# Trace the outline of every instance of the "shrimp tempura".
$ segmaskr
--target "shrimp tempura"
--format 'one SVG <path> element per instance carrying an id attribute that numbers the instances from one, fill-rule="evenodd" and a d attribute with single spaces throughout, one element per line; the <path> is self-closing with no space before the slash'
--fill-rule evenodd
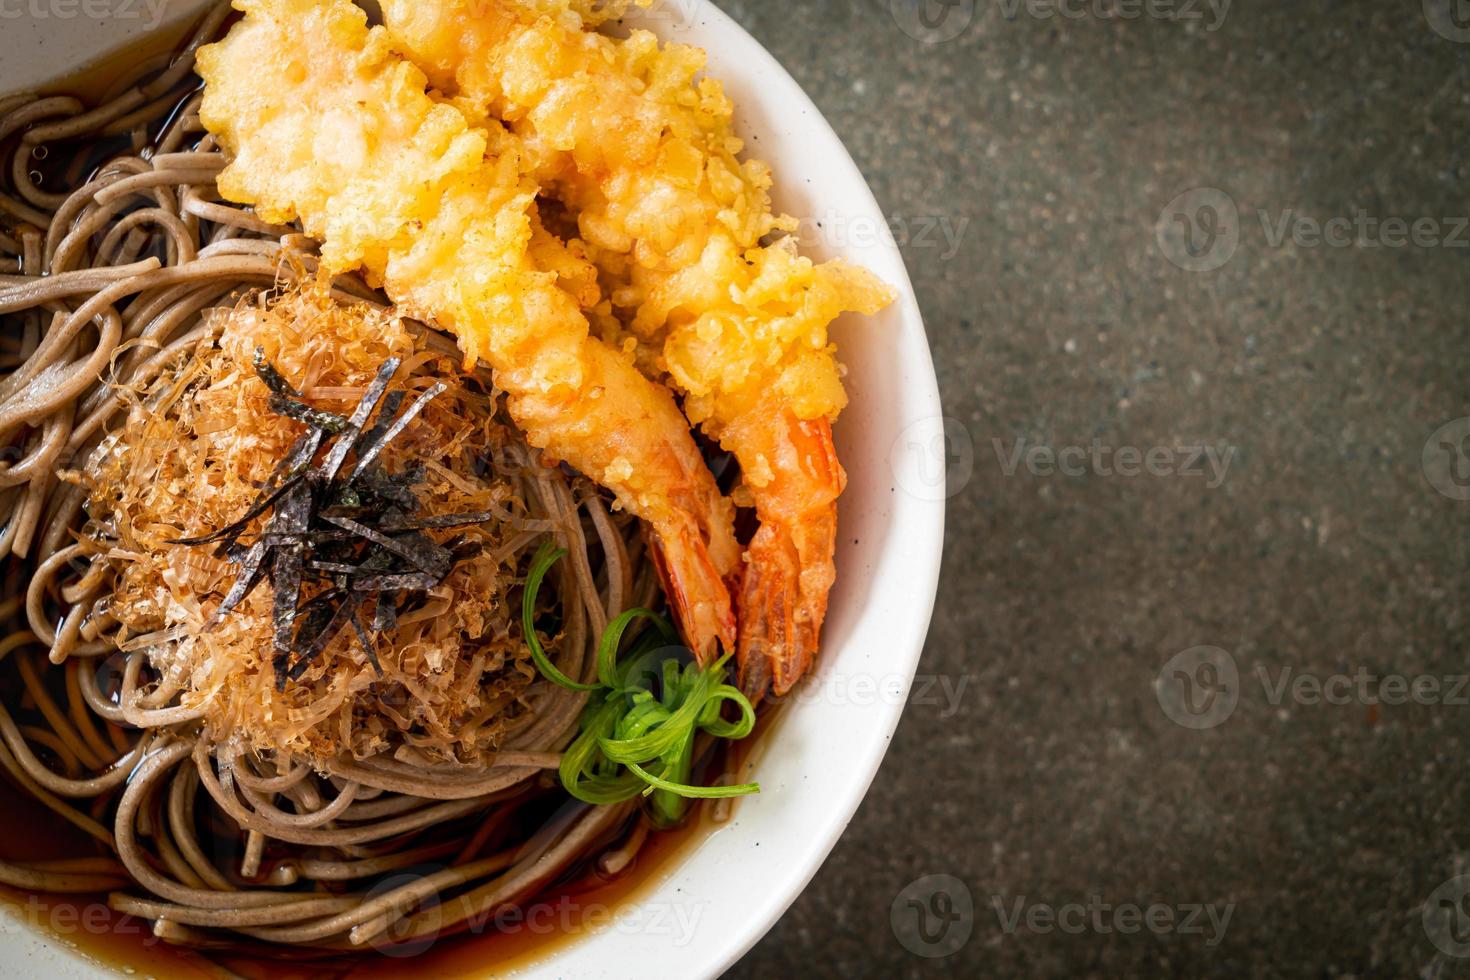
<path id="1" fill-rule="evenodd" d="M 614 493 L 620 505 L 646 521 L 656 535 L 671 602 L 692 648 L 706 659 L 718 643 L 733 646 L 734 623 L 724 579 L 738 564 L 731 505 L 719 492 L 669 391 L 641 376 L 627 358 L 591 336 L 580 307 L 596 284 L 576 278 L 578 261 L 542 229 L 535 210 L 536 182 L 524 172 L 521 141 L 497 123 L 473 128 L 459 110 L 428 98 L 424 73 L 394 53 L 384 29 L 367 27 L 365 13 L 347 0 L 234 0 L 246 16 L 223 41 L 199 51 L 198 68 L 207 85 L 200 118 L 234 158 L 218 180 L 221 193 L 279 224 L 298 219 L 321 242 L 324 268 L 333 273 L 360 266 L 409 314 L 455 333 L 468 361 L 484 358 L 508 396 L 508 409 L 532 444 L 569 463 Z"/>
<path id="2" fill-rule="evenodd" d="M 574 243 L 599 270 L 608 299 L 590 311 L 609 337 L 608 321 L 628 323 L 644 370 L 668 378 L 685 393 L 684 412 L 737 456 L 762 525 L 748 552 L 739 607 L 742 675 L 747 693 L 758 694 L 770 680 L 782 694 L 803 674 L 812 658 L 834 577 L 836 503 L 846 478 L 832 445 L 830 425 L 847 402 L 827 325 L 844 310 L 873 314 L 892 300 L 894 292 L 866 271 L 837 261 L 817 265 L 799 255 L 790 236 L 763 246 L 770 234 L 795 230 L 796 221 L 771 211 L 769 169 L 757 161 L 740 159 L 741 141 L 733 135 L 733 109 L 717 81 L 701 76 L 705 54 L 694 47 L 660 43 L 646 30 L 620 40 L 588 30 L 574 0 L 385 0 L 384 21 L 394 40 L 452 103 L 475 120 L 502 121 L 522 140 L 541 179 L 575 219 L 580 241 Z"/>

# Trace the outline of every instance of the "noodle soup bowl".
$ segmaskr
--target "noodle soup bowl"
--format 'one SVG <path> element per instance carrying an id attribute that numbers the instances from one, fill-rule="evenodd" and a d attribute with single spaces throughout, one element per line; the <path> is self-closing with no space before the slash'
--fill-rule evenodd
<path id="1" fill-rule="evenodd" d="M 795 900 L 838 840 L 872 781 L 909 695 L 934 600 L 941 550 L 944 501 L 955 479 L 948 452 L 955 450 L 944 425 L 924 329 L 902 258 L 887 236 L 835 234 L 831 229 L 887 228 L 885 217 L 841 142 L 797 84 L 764 49 L 723 13 L 705 0 L 657 0 L 652 8 L 629 15 L 629 23 L 708 51 L 710 74 L 723 80 L 748 146 L 774 168 L 776 205 L 803 220 L 804 252 L 817 259 L 840 257 L 869 268 L 898 290 L 898 301 L 874 317 L 843 317 L 833 327 L 851 401 L 834 430 L 849 482 L 840 503 L 837 585 L 831 596 L 820 661 L 748 755 L 762 792 L 738 801 L 729 820 L 695 840 L 639 887 L 608 924 L 512 965 L 485 963 L 470 973 L 621 978 L 649 969 L 662 976 L 716 976 L 754 944 Z M 110 55 L 199 14 L 199 0 L 108 0 L 91 5 L 34 4 L 0 25 L 0 95 L 97 72 Z M 67 943 L 8 906 L 0 943 L 0 973 L 77 978 L 115 975 L 124 965 L 87 959 L 84 945 Z M 882 915 L 889 896 L 855 898 L 864 916 Z"/>

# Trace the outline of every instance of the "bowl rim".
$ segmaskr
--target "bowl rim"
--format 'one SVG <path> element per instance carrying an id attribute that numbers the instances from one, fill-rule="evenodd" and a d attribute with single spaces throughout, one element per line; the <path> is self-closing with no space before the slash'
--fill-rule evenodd
<path id="1" fill-rule="evenodd" d="M 806 844 L 797 859 L 784 865 L 741 905 L 739 921 L 724 917 L 714 937 L 695 950 L 676 950 L 663 965 L 683 975 L 716 976 L 730 967 L 769 931 L 807 886 L 835 846 L 870 788 L 902 713 L 923 648 L 936 597 L 943 543 L 944 498 L 938 494 L 904 500 L 903 546 L 907 596 L 906 619 L 883 652 L 883 662 L 900 696 L 877 702 L 863 718 L 863 739 L 847 761 L 840 789 L 825 797 L 822 813 L 804 826 Z M 651 28 L 663 41 L 684 40 L 705 47 L 710 52 L 711 72 L 730 88 L 737 79 L 756 87 L 760 108 L 782 118 L 802 118 L 827 174 L 852 189 L 843 200 L 846 214 L 881 222 L 884 216 L 866 180 L 831 126 L 803 89 L 765 47 L 709 0 L 655 0 L 652 10 L 631 10 L 626 23 Z M 861 262 L 878 270 L 898 292 L 893 315 L 903 332 L 897 341 L 906 343 L 911 374 L 906 378 L 902 420 L 910 426 L 942 419 L 938 388 L 922 319 L 905 263 L 895 243 L 881 239 L 862 251 Z M 11 940 L 0 939 L 0 968 L 36 970 L 60 977 L 93 978 L 118 975 L 108 963 L 99 962 L 50 933 L 8 922 L 0 925 Z M 536 975 L 572 968 L 576 974 L 618 975 L 606 965 L 615 949 L 605 942 L 606 930 L 577 937 L 511 971 L 517 974 Z M 141 33 L 124 25 L 87 56 L 73 60 L 61 79 L 98 63 Z M 169 19 L 192 16 L 211 0 L 169 0 Z M 655 892 L 667 891 L 673 877 L 693 863 L 694 852 L 685 852 L 653 888 Z M 40 87 L 57 81 L 52 62 L 26 84 Z M 737 122 L 752 106 L 749 96 L 735 99 Z M 0 79 L 0 94 L 12 87 L 12 79 Z M 889 457 L 889 466 L 914 465 Z M 7 48 L 7 35 L 0 33 L 0 52 Z M 635 903 L 649 895 L 646 883 Z M 3 916 L 14 913 L 4 902 Z M 836 651 L 823 649 L 829 661 Z M 712 48 L 710 36 L 721 38 Z"/>
<path id="2" fill-rule="evenodd" d="M 766 899 L 752 911 L 742 935 L 733 938 L 723 955 L 711 961 L 710 977 L 721 975 L 758 943 L 800 896 L 835 847 L 872 785 L 902 714 L 923 649 L 936 600 L 943 543 L 945 506 L 943 494 L 936 499 L 910 500 L 916 511 L 927 512 L 928 526 L 907 528 L 925 534 L 904 538 L 904 548 L 912 562 L 913 592 L 926 597 L 912 622 L 907 649 L 889 651 L 893 666 L 903 674 L 904 700 L 885 705 L 882 715 L 870 718 L 876 749 L 855 762 L 843 796 L 828 799 L 829 818 L 818 828 L 800 862 L 789 867 L 779 887 L 769 888 Z M 846 203 L 850 215 L 882 218 L 883 213 L 865 177 L 829 121 L 787 69 L 758 41 L 711 0 L 681 0 L 700 7 L 699 16 L 746 47 L 746 77 L 760 77 L 762 85 L 774 88 L 763 101 L 774 101 L 820 127 L 820 138 L 833 145 L 823 164 L 859 189 Z M 897 291 L 899 317 L 907 329 L 912 325 L 923 339 L 922 375 L 909 390 L 908 417 L 919 423 L 942 420 L 942 409 L 925 328 L 904 259 L 893 241 L 875 246 L 889 260 L 881 273 Z M 711 50 L 711 73 L 728 86 L 734 76 L 716 63 Z M 735 99 L 738 129 L 742 106 L 750 104 Z M 837 651 L 824 648 L 823 653 L 829 660 Z M 872 255 L 864 255 L 864 264 L 873 267 Z"/>

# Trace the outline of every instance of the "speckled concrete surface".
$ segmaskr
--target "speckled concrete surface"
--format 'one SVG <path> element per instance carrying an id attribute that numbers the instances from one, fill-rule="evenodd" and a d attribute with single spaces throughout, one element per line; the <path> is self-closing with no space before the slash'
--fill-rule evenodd
<path id="1" fill-rule="evenodd" d="M 1466 565 L 1470 507 L 1457 480 L 1466 427 L 1435 431 L 1470 412 L 1470 28 L 1470 5 L 1458 0 L 1192 4 L 1193 20 L 1157 16 L 1188 2 L 934 0 L 924 29 L 909 0 L 721 1 L 803 84 L 848 144 L 886 211 L 910 232 L 905 251 L 928 325 L 954 441 L 945 575 L 921 672 L 960 694 L 910 705 L 870 796 L 809 890 L 730 976 L 1470 976 L 1470 878 L 1470 812 Z M 1224 474 L 1195 475 L 1175 447 L 1214 446 Z M 1123 447 L 1158 450 L 1134 477 Z"/>

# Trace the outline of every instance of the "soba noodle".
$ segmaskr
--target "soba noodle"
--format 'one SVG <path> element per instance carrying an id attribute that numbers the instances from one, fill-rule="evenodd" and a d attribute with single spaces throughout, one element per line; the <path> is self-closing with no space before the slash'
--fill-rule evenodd
<path id="1" fill-rule="evenodd" d="M 330 762 L 326 770 L 257 752 L 226 760 L 201 733 L 197 710 L 178 705 L 179 688 L 149 674 L 146 648 L 116 649 L 107 600 L 112 571 L 77 540 L 88 519 L 84 488 L 58 479 L 58 471 L 83 465 L 126 411 L 126 392 L 141 390 L 214 335 L 205 312 L 294 274 L 281 255 L 290 250 L 311 271 L 310 240 L 221 201 L 212 182 L 224 162 L 200 126 L 192 51 L 218 34 L 228 11 L 223 6 L 207 16 L 178 57 L 149 65 L 91 109 L 73 97 L 0 98 L 0 140 L 13 147 L 0 184 L 0 446 L 12 447 L 0 465 L 0 558 L 9 558 L 0 603 L 0 668 L 16 676 L 19 696 L 0 708 L 0 765 L 11 782 L 96 842 L 98 852 L 62 862 L 0 862 L 0 883 L 50 893 L 108 893 L 112 908 L 154 921 L 155 934 L 171 942 L 207 945 L 234 934 L 272 943 L 345 949 L 454 931 L 537 892 L 598 854 L 607 873 L 627 868 L 648 833 L 632 802 L 594 807 L 569 801 L 553 781 L 559 752 L 574 737 L 585 695 L 539 680 L 529 688 L 530 721 L 509 736 L 491 765 L 472 768 L 411 764 L 388 756 Z M 635 522 L 612 512 L 590 485 L 557 469 L 528 465 L 513 473 L 533 527 L 551 528 L 570 553 L 554 580 L 568 639 L 559 649 L 558 667 L 583 680 L 593 674 L 595 645 L 605 625 L 627 607 L 656 603 L 658 586 Z M 334 285 L 340 297 L 383 301 L 360 281 L 345 277 Z M 393 873 L 427 865 L 438 869 L 400 880 Z M 544 535 L 527 533 L 518 542 L 523 551 Z"/>

